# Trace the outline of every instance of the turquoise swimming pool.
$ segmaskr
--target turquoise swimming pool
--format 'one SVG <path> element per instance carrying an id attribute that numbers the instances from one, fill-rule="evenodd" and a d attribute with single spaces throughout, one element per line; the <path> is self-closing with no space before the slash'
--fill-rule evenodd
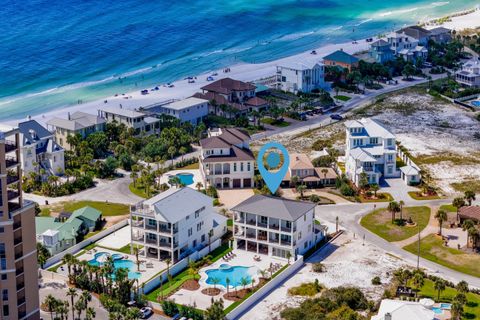
<path id="1" fill-rule="evenodd" d="M 245 278 L 249 285 L 252 281 L 252 277 L 256 274 L 256 267 L 235 266 L 231 266 L 227 264 L 222 264 L 216 269 L 211 269 L 206 271 L 207 276 L 206 283 L 212 285 L 213 285 L 214 279 L 218 279 L 218 284 L 226 288 L 227 286 L 227 278 L 230 287 L 238 287 L 242 286 L 242 278 Z"/>
<path id="2" fill-rule="evenodd" d="M 480 100 L 476 100 L 478 101 L 472 101 L 471 104 L 476 107 L 480 107 Z"/>
<path id="3" fill-rule="evenodd" d="M 124 258 L 123 254 L 112 254 L 111 256 L 113 260 L 115 270 L 123 268 L 128 270 L 128 279 L 138 279 L 141 277 L 141 273 L 136 271 L 136 264 L 132 261 Z M 102 266 L 110 255 L 108 252 L 99 252 L 94 255 L 94 258 L 88 261 L 89 264 L 95 266 Z"/>
<path id="4" fill-rule="evenodd" d="M 181 183 L 187 186 L 193 184 L 194 181 L 193 178 L 194 175 L 190 173 L 180 173 L 178 174 L 174 175 L 180 179 Z"/>

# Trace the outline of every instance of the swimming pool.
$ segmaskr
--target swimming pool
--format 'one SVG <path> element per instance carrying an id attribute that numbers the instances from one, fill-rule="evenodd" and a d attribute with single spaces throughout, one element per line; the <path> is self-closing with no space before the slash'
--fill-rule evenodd
<path id="1" fill-rule="evenodd" d="M 180 179 L 181 183 L 187 186 L 193 184 L 193 177 L 194 175 L 190 173 L 179 173 L 179 174 L 174 175 Z"/>
<path id="2" fill-rule="evenodd" d="M 256 273 L 257 268 L 255 267 L 235 266 L 231 266 L 227 264 L 222 264 L 216 269 L 211 269 L 206 271 L 207 276 L 206 283 L 212 285 L 213 285 L 214 279 L 218 279 L 218 284 L 226 288 L 227 286 L 227 279 L 229 279 L 229 287 L 238 287 L 242 286 L 242 278 L 245 278 L 250 285 L 253 277 Z"/>
<path id="3" fill-rule="evenodd" d="M 434 313 L 438 315 L 443 314 L 444 310 L 439 307 L 433 307 L 432 310 Z"/>
<path id="4" fill-rule="evenodd" d="M 449 303 L 442 303 L 440 304 L 440 308 L 441 308 L 445 310 L 450 310 L 451 308 L 451 304 Z"/>
<path id="5" fill-rule="evenodd" d="M 123 254 L 112 254 L 111 257 L 112 257 L 115 270 L 123 268 L 128 270 L 128 279 L 138 279 L 141 277 L 141 273 L 136 271 L 136 264 L 132 261 L 124 258 Z M 108 252 L 99 252 L 94 255 L 94 258 L 88 261 L 89 264 L 95 266 L 102 266 L 110 255 Z"/>
<path id="6" fill-rule="evenodd" d="M 478 101 L 472 101 L 471 104 L 476 107 L 480 107 L 480 100 L 476 100 Z"/>

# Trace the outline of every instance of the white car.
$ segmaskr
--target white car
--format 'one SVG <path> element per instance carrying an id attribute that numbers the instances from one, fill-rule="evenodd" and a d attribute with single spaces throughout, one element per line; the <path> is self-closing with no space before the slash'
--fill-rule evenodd
<path id="1" fill-rule="evenodd" d="M 144 307 L 140 309 L 140 314 L 141 314 L 140 318 L 142 319 L 146 319 L 150 317 L 153 313 L 153 312 L 152 308 L 148 307 Z"/>

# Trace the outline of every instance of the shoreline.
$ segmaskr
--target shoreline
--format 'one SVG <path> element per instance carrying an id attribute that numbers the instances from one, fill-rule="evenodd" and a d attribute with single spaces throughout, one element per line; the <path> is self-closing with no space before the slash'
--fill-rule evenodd
<path id="1" fill-rule="evenodd" d="M 148 95 L 143 95 L 139 92 L 144 89 L 153 89 L 151 88 L 141 88 L 132 92 L 120 93 L 116 96 L 110 96 L 85 103 L 73 105 L 66 105 L 41 114 L 32 115 L 31 118 L 44 125 L 46 121 L 54 117 L 67 118 L 68 113 L 80 111 L 96 115 L 99 107 L 106 106 L 121 106 L 127 109 L 136 109 L 150 105 L 165 102 L 174 99 L 183 99 L 191 96 L 198 91 L 209 82 L 205 79 L 215 73 L 219 75 L 212 77 L 216 80 L 226 77 L 230 77 L 242 81 L 256 81 L 274 75 L 276 70 L 276 66 L 285 63 L 297 63 L 302 62 L 309 63 L 321 61 L 323 57 L 336 50 L 342 49 L 350 54 L 368 50 L 370 44 L 363 39 L 359 39 L 355 44 L 351 42 L 345 42 L 337 44 L 329 44 L 287 57 L 263 63 L 241 63 L 227 66 L 231 71 L 225 74 L 222 69 L 196 75 L 195 83 L 188 83 L 188 80 L 179 80 L 172 82 L 174 88 L 160 87 L 158 91 L 150 91 Z M 457 30 L 480 27 L 480 5 L 474 8 L 452 13 L 443 17 L 430 19 L 424 23 L 425 28 L 429 29 L 441 26 Z M 3 122 L 12 125 L 16 125 L 20 122 L 28 120 L 27 117 L 7 120 Z M 312 50 L 317 51 L 316 55 L 310 54 Z M 379 37 L 373 36 L 374 41 Z M 433 23 L 440 21 L 443 23 Z"/>

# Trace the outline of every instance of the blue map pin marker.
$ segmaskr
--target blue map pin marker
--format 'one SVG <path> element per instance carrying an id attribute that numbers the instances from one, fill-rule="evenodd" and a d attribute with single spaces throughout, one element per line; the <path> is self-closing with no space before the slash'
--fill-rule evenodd
<path id="1" fill-rule="evenodd" d="M 289 156 L 288 152 L 285 147 L 281 144 L 277 142 L 269 142 L 261 148 L 257 157 L 257 165 L 259 169 L 261 175 L 267 186 L 272 194 L 276 192 L 282 181 L 288 169 L 289 165 Z M 270 149 L 276 149 L 280 151 L 283 155 L 283 164 L 279 170 L 274 172 L 268 171 L 264 164 L 263 160 L 266 152 Z M 266 157 L 267 165 L 271 168 L 275 168 L 279 165 L 281 160 L 278 152 L 270 151 Z"/>

